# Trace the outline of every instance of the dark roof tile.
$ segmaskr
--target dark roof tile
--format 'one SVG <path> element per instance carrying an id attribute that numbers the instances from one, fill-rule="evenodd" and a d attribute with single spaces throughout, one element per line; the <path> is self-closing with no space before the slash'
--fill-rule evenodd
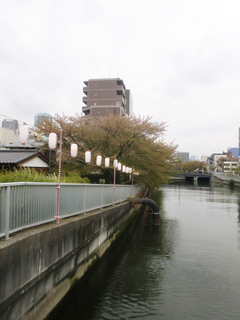
<path id="1" fill-rule="evenodd" d="M 35 150 L 0 150 L 0 163 L 5 164 L 17 164 L 30 158 L 41 153 Z"/>

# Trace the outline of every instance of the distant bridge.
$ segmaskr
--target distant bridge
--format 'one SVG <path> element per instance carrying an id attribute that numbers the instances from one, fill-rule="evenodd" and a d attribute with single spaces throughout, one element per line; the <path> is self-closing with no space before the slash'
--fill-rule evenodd
<path id="1" fill-rule="evenodd" d="M 194 179 L 200 181 L 208 181 L 212 178 L 212 174 L 196 173 L 180 173 L 182 174 L 178 174 L 177 177 L 185 177 L 185 180 L 188 181 L 193 181 Z"/>

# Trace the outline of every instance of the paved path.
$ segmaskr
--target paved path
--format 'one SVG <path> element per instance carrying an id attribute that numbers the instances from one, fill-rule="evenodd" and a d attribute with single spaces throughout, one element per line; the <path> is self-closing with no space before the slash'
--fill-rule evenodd
<path id="1" fill-rule="evenodd" d="M 233 180 L 240 183 L 240 176 L 234 175 L 231 177 L 228 176 L 224 174 L 214 173 L 212 173 L 212 176 L 216 178 L 224 181 L 228 181 Z"/>

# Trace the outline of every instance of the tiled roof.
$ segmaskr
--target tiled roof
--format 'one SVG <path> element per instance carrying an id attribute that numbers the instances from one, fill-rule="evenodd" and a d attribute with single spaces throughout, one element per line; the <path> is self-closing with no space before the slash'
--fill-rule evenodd
<path id="1" fill-rule="evenodd" d="M 0 150 L 0 163 L 5 164 L 17 164 L 22 162 L 39 154 L 41 154 L 36 150 Z"/>

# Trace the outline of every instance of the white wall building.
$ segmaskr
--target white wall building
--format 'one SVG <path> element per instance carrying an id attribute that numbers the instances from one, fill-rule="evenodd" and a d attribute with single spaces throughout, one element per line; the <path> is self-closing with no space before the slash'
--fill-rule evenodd
<path id="1" fill-rule="evenodd" d="M 12 142 L 14 142 L 18 141 L 18 130 L 16 134 L 15 134 L 14 130 L 9 129 L 1 127 L 0 128 L 0 143 L 1 145 L 10 144 Z"/>
<path id="2" fill-rule="evenodd" d="M 211 155 L 212 165 L 215 166 L 219 166 L 219 159 L 222 158 L 226 158 L 227 156 L 227 154 L 222 154 L 218 153 L 218 154 L 216 153 Z"/>
<path id="3" fill-rule="evenodd" d="M 226 161 L 224 161 L 224 172 L 227 173 L 234 171 L 238 168 L 238 162 Z"/>
<path id="4" fill-rule="evenodd" d="M 207 161 L 209 157 L 207 156 L 201 156 L 201 161 L 207 163 Z"/>

